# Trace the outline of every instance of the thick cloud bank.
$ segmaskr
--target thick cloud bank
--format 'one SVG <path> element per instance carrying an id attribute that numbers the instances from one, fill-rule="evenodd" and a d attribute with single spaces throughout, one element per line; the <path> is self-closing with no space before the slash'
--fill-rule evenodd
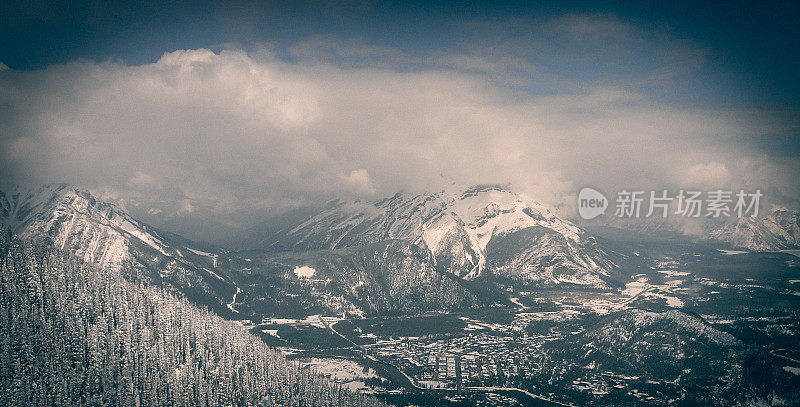
<path id="1" fill-rule="evenodd" d="M 387 63 L 344 64 L 302 57 L 280 58 L 268 50 L 215 52 L 201 49 L 168 52 L 155 63 L 133 67 L 120 62 L 77 61 L 36 71 L 18 71 L 0 67 L 0 167 L 4 180 L 75 183 L 117 200 L 133 210 L 165 219 L 191 218 L 195 223 L 210 219 L 234 227 L 251 213 L 321 202 L 334 197 L 377 197 L 403 190 L 435 189 L 446 183 L 510 183 L 518 189 L 547 203 L 569 207 L 580 186 L 591 185 L 611 192 L 624 188 L 742 187 L 767 189 L 786 202 L 797 202 L 798 160 L 796 156 L 771 152 L 748 140 L 787 137 L 797 133 L 797 126 L 771 112 L 737 109 L 691 108 L 660 102 L 624 85 L 583 86 L 563 92 L 530 92 L 500 78 L 496 67 L 479 65 L 476 56 L 441 55 L 430 64 L 400 70 Z M 297 48 L 314 56 L 313 41 Z M 453 61 L 481 67 L 479 71 L 456 66 Z M 349 44 L 346 52 L 359 53 L 358 44 Z M 382 58 L 395 58 L 389 50 L 379 50 Z M 196 228 L 196 238 L 211 232 Z"/>

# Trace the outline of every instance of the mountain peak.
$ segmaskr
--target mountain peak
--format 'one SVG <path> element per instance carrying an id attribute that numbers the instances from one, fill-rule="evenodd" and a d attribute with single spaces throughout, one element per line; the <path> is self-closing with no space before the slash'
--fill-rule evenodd
<path id="1" fill-rule="evenodd" d="M 214 256 L 186 245 L 187 242 L 177 242 L 167 234 L 160 233 L 157 229 L 137 220 L 113 204 L 100 200 L 88 192 L 66 184 L 34 186 L 24 185 L 10 186 L 0 191 L 0 224 L 7 227 L 24 240 L 45 244 L 70 252 L 87 263 L 93 264 L 110 272 L 134 273 L 137 277 L 164 280 L 184 292 L 190 292 L 198 298 L 208 297 L 217 298 L 225 297 L 231 289 L 228 281 L 220 275 L 220 271 L 214 271 Z"/>
<path id="2" fill-rule="evenodd" d="M 47 184 L 43 185 L 23 184 L 13 184 L 0 190 L 0 224 L 10 229 L 17 234 L 34 217 L 39 215 L 49 207 L 57 204 L 67 194 L 81 195 L 81 191 L 67 184 Z"/>
<path id="3" fill-rule="evenodd" d="M 402 239 L 413 243 L 427 250 L 438 269 L 469 279 L 478 278 L 491 266 L 496 270 L 509 269 L 509 265 L 492 262 L 492 257 L 502 257 L 527 270 L 521 274 L 514 271 L 515 277 L 545 283 L 559 283 L 559 277 L 541 277 L 556 275 L 555 270 L 580 270 L 584 276 L 595 275 L 588 279 L 566 279 L 597 286 L 604 285 L 597 274 L 604 274 L 608 265 L 593 240 L 577 226 L 556 216 L 550 209 L 538 202 L 530 200 L 503 185 L 475 185 L 463 188 L 452 186 L 439 191 L 419 194 L 400 192 L 388 198 L 373 202 L 338 202 L 272 236 L 263 236 L 257 248 L 275 251 L 334 250 L 342 248 L 363 246 L 388 239 Z M 526 231 L 528 239 L 521 239 L 517 232 Z M 507 247 L 513 234 L 515 248 Z M 521 257 L 507 256 L 513 252 Z M 491 251 L 503 251 L 502 256 Z"/>

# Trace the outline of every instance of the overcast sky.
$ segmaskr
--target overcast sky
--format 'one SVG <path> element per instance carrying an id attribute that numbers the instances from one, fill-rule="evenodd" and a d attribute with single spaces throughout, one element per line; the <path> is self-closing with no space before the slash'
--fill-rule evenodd
<path id="1" fill-rule="evenodd" d="M 0 6 L 0 169 L 4 182 L 68 182 L 94 191 L 155 224 L 196 239 L 210 240 L 221 230 L 233 229 L 288 208 L 318 204 L 334 197 L 374 199 L 400 191 L 436 190 L 446 183 L 504 183 L 568 213 L 581 186 L 592 186 L 610 193 L 622 189 L 763 189 L 771 203 L 794 207 L 800 202 L 800 118 L 798 7 L 790 2 L 767 6 L 743 3 L 720 7 L 689 5 L 607 8 L 592 5 L 558 8 L 506 3 L 496 6 L 393 6 L 367 1 L 307 4 L 159 5 L 128 6 L 7 4 Z"/>

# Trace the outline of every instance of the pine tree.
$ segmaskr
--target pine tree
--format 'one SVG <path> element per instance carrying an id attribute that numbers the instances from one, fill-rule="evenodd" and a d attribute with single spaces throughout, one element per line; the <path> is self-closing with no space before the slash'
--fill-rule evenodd
<path id="1" fill-rule="evenodd" d="M 49 248 L 28 248 L 6 232 L 0 232 L 0 375 L 0 405 L 19 405 L 228 406 L 268 405 L 293 406 L 376 406 L 381 404 L 374 399 L 352 394 L 286 360 L 239 325 L 225 320 L 205 309 L 201 309 L 162 288 L 135 284 L 119 276 L 84 264 L 77 258 Z"/>

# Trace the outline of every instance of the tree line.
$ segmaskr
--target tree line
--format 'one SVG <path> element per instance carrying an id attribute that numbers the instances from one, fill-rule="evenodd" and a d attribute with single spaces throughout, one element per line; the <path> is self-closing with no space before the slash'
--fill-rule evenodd
<path id="1" fill-rule="evenodd" d="M 67 406 L 106 405 L 135 406 L 378 406 L 383 404 L 373 398 L 351 393 L 324 378 L 287 360 L 237 323 L 228 321 L 160 287 L 134 284 L 117 274 L 84 263 L 70 254 L 46 247 L 30 247 L 7 232 L 0 232 L 0 405 L 14 406 L 29 405 Z"/>

